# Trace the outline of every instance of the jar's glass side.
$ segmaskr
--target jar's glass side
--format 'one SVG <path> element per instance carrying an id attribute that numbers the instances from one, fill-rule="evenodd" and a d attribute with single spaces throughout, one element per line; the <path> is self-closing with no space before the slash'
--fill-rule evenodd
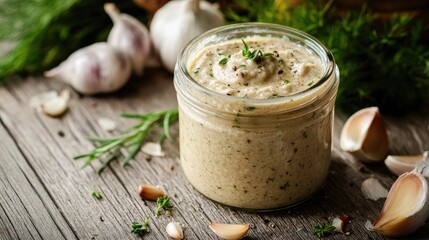
<path id="1" fill-rule="evenodd" d="M 335 95 L 338 87 L 338 71 L 332 71 L 320 85 L 296 98 L 303 102 L 291 105 L 285 100 L 254 101 L 247 99 L 236 99 L 224 97 L 196 86 L 188 73 L 176 68 L 175 81 L 179 104 L 180 148 L 182 167 L 188 179 L 197 190 L 211 199 L 230 206 L 248 209 L 274 209 L 292 205 L 306 199 L 319 189 L 326 179 L 330 163 Z M 238 101 L 247 104 L 260 104 L 261 108 L 267 110 L 266 114 L 257 113 L 248 115 L 238 113 L 233 110 Z M 215 43 L 213 39 L 220 39 L 208 37 L 197 43 L 178 60 L 186 63 L 192 53 L 202 49 L 205 44 Z M 327 69 L 335 62 L 328 55 L 323 57 L 324 49 L 319 47 L 318 53 L 324 59 Z M 233 27 L 229 27 L 232 32 L 242 33 Z M 317 42 L 310 41 L 309 45 L 314 44 L 317 49 Z M 233 104 L 230 109 L 227 104 Z"/>

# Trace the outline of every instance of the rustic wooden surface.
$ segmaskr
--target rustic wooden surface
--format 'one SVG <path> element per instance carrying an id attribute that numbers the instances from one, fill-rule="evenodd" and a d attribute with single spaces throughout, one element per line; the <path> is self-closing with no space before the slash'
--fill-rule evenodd
<path id="1" fill-rule="evenodd" d="M 85 137 L 90 136 L 110 136 L 97 125 L 97 118 L 105 117 L 115 120 L 121 129 L 135 122 L 117 116 L 123 112 L 144 113 L 177 106 L 172 79 L 172 75 L 160 70 L 148 70 L 143 79 L 133 79 L 125 88 L 114 94 L 92 97 L 81 96 L 72 90 L 69 110 L 62 118 L 54 119 L 29 108 L 29 99 L 35 94 L 51 90 L 61 90 L 68 87 L 64 84 L 53 80 L 29 77 L 25 79 L 15 78 L 0 87 L 0 239 L 140 239 L 130 232 L 131 221 L 143 221 L 147 215 L 151 216 L 149 234 L 145 235 L 144 239 L 169 239 L 165 231 L 166 223 L 176 221 L 185 225 L 185 239 L 218 239 L 208 228 L 209 222 L 248 223 L 252 225 L 246 239 L 317 239 L 313 234 L 313 227 L 319 223 L 327 223 L 327 219 L 340 214 L 348 214 L 353 221 L 346 226 L 351 235 L 334 234 L 328 239 L 384 239 L 379 234 L 367 231 L 364 225 L 367 220 L 373 221 L 381 210 L 384 200 L 373 201 L 364 198 L 360 189 L 361 182 L 369 177 L 376 177 L 388 189 L 396 178 L 382 165 L 364 165 L 339 149 L 339 134 L 346 117 L 338 112 L 335 121 L 335 136 L 330 174 L 324 188 L 312 198 L 303 204 L 283 211 L 264 213 L 243 212 L 219 205 L 205 198 L 195 191 L 186 180 L 178 160 L 178 126 L 174 126 L 171 133 L 177 141 L 165 143 L 163 147 L 167 154 L 166 158 L 150 158 L 142 152 L 124 168 L 114 161 L 99 177 L 94 172 L 95 166 L 80 170 L 83 162 L 72 160 L 73 156 L 91 149 L 92 145 Z M 429 148 L 429 115 L 415 114 L 398 118 L 386 117 L 391 152 L 395 154 L 415 154 Z M 155 203 L 142 201 L 137 194 L 138 186 L 142 183 L 158 185 L 171 196 L 174 207 L 172 217 L 163 216 L 156 218 L 153 213 Z M 429 239 L 429 223 L 408 238 L 417 239 Z M 90 195 L 93 190 L 102 192 L 103 200 L 96 200 Z"/>

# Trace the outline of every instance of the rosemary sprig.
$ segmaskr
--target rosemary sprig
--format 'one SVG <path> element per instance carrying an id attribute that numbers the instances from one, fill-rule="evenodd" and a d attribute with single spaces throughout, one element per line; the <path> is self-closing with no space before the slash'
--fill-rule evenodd
<path id="1" fill-rule="evenodd" d="M 120 150 L 124 148 L 128 150 L 128 153 L 122 161 L 121 165 L 124 166 L 138 153 L 146 137 L 150 132 L 154 126 L 159 125 L 163 127 L 163 133 L 159 140 L 161 141 L 165 138 L 171 140 L 172 138 L 169 132 L 170 126 L 176 122 L 178 118 L 178 109 L 172 109 L 158 112 L 152 112 L 144 115 L 134 114 L 121 114 L 122 117 L 138 119 L 142 121 L 141 122 L 127 129 L 125 134 L 117 137 L 109 138 L 90 138 L 88 139 L 98 144 L 91 152 L 75 156 L 74 159 L 80 159 L 85 158 L 87 159 L 82 168 L 84 168 L 91 164 L 96 159 L 104 159 L 102 166 L 97 170 L 97 174 L 100 174 L 103 169 L 113 160 L 117 158 L 120 154 Z"/>

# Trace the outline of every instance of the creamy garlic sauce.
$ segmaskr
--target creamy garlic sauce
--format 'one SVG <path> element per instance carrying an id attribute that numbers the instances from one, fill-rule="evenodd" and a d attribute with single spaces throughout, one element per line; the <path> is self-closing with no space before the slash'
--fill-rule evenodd
<path id="1" fill-rule="evenodd" d="M 275 98 L 287 96 L 304 90 L 315 84 L 323 75 L 322 65 L 319 58 L 314 54 L 304 47 L 290 41 L 277 38 L 260 38 L 255 38 L 243 39 L 248 46 L 250 52 L 261 51 L 261 54 L 254 59 L 243 56 L 244 44 L 241 40 L 237 40 L 209 47 L 200 52 L 200 55 L 195 57 L 195 61 L 190 64 L 188 69 L 194 79 L 202 85 L 212 90 L 226 95 L 244 98 L 259 99 Z"/>
<path id="2" fill-rule="evenodd" d="M 184 95 L 178 90 L 178 99 L 180 115 L 180 150 L 182 167 L 188 179 L 196 189 L 206 196 L 221 203 L 239 208 L 260 209 L 270 209 L 288 206 L 306 199 L 321 187 L 327 176 L 330 162 L 332 127 L 332 112 L 335 96 L 328 84 L 324 84 L 313 90 L 287 100 L 286 97 L 304 91 L 317 83 L 324 73 L 326 66 L 316 54 L 306 48 L 287 39 L 255 36 L 244 39 L 251 53 L 260 49 L 259 59 L 250 59 L 243 55 L 244 44 L 240 39 L 216 44 L 205 48 L 192 54 L 187 62 L 188 72 L 198 84 L 215 92 L 238 97 L 225 100 L 214 94 L 192 91 L 195 101 L 192 106 Z M 295 117 L 296 113 L 272 114 L 287 109 L 302 108 L 306 107 Z M 276 98 L 259 104 L 248 105 L 250 100 Z M 210 114 L 201 110 L 205 108 Z"/>

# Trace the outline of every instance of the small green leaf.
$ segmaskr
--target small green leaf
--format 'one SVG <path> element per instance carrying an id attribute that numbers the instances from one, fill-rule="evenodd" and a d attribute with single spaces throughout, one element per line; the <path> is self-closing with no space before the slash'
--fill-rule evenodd
<path id="1" fill-rule="evenodd" d="M 92 196 L 98 200 L 101 200 L 102 198 L 101 194 L 99 194 L 101 193 L 97 191 L 94 191 L 90 194 L 92 194 Z"/>

